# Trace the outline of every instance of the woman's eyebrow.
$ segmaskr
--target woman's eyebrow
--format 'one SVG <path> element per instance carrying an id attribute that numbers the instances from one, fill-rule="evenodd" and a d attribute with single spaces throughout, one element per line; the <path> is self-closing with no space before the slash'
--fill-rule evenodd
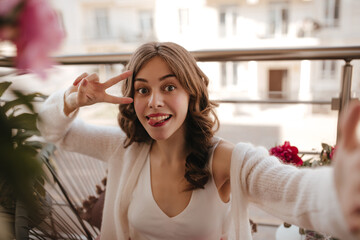
<path id="1" fill-rule="evenodd" d="M 143 82 L 149 82 L 145 79 L 141 78 L 135 78 L 134 82 L 138 81 Z"/>
<path id="2" fill-rule="evenodd" d="M 168 74 L 166 75 L 165 75 L 159 78 L 160 81 L 167 79 L 165 78 L 173 77 L 177 77 L 173 74 Z M 134 82 L 135 81 L 145 82 L 147 83 L 148 81 L 146 79 L 142 78 L 135 78 Z"/>
<path id="3" fill-rule="evenodd" d="M 159 79 L 161 81 L 167 78 L 172 77 L 177 77 L 173 74 L 168 74 L 164 76 Z"/>

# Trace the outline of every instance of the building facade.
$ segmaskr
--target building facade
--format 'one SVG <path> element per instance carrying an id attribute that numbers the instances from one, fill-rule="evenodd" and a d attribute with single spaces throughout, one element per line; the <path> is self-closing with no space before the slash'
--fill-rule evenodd
<path id="1" fill-rule="evenodd" d="M 308 47 L 345 46 L 360 45 L 360 39 L 360 1 L 356 0 L 106 0 L 68 0 L 52 1 L 58 11 L 67 34 L 67 38 L 63 48 L 63 54 L 131 52 L 142 43 L 150 41 L 172 41 L 180 44 L 189 50 L 295 48 Z M 212 99 L 245 99 L 256 100 L 271 99 L 294 100 L 329 100 L 338 97 L 344 61 L 338 60 L 311 61 L 310 60 L 296 61 L 199 62 L 200 66 L 210 78 L 210 95 Z M 277 130 L 269 131 L 269 142 L 249 141 L 264 145 L 273 145 L 284 139 L 303 139 L 303 142 L 310 142 L 303 148 L 308 149 L 314 145 L 302 131 L 295 132 L 294 128 L 300 129 L 300 119 L 312 114 L 325 114 L 318 121 L 326 133 L 328 128 L 324 121 L 330 121 L 331 134 L 313 140 L 318 143 L 322 139 L 335 139 L 337 112 L 331 110 L 329 105 L 291 105 L 221 104 L 218 110 L 220 120 L 226 123 L 230 121 L 249 126 L 252 124 L 266 126 L 270 126 Z M 360 61 L 351 61 L 354 66 L 352 88 L 354 97 L 358 97 L 360 86 Z M 116 73 L 120 68 L 108 67 L 103 72 L 111 71 L 108 76 Z M 245 135 L 250 136 L 257 134 L 259 127 L 254 127 L 254 132 Z M 289 124 L 292 119 L 299 119 L 296 126 Z M 248 116 L 255 116 L 261 120 L 253 120 Z M 310 125 L 319 124 L 311 121 Z M 312 126 L 308 129 L 317 128 Z"/>

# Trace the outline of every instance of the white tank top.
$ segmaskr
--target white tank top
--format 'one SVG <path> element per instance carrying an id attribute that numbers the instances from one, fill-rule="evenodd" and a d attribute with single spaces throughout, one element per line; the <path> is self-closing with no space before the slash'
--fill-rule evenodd
<path id="1" fill-rule="evenodd" d="M 150 165 L 150 160 L 148 155 L 145 165 L 140 174 L 137 185 L 134 190 L 132 199 L 129 206 L 128 215 L 130 230 L 130 235 L 132 240 L 207 240 L 220 240 L 222 236 L 226 236 L 228 229 L 227 225 L 230 208 L 230 203 L 224 203 L 220 198 L 213 177 L 210 178 L 204 189 L 193 190 L 190 201 L 185 209 L 180 213 L 173 217 L 169 217 L 162 211 L 154 200 L 151 188 Z M 210 170 L 212 174 L 212 168 L 213 150 L 211 154 L 209 161 Z M 217 142 L 213 149 L 217 147 Z"/>

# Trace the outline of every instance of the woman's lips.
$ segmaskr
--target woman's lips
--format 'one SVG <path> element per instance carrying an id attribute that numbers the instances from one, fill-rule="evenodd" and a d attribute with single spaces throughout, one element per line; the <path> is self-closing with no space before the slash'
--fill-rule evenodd
<path id="1" fill-rule="evenodd" d="M 170 119 L 172 115 L 168 114 L 151 114 L 147 116 L 146 117 L 149 125 L 156 127 L 162 126 Z"/>

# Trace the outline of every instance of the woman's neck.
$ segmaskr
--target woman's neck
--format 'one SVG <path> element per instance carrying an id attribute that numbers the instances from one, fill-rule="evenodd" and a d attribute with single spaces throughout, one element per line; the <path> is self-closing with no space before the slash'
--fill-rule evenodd
<path id="1" fill-rule="evenodd" d="M 189 153 L 189 150 L 186 143 L 185 138 L 186 137 L 182 137 L 176 136 L 178 137 L 172 137 L 166 140 L 156 141 L 154 141 L 151 150 L 151 154 L 159 160 L 164 164 L 171 164 L 178 163 L 184 161 Z"/>

